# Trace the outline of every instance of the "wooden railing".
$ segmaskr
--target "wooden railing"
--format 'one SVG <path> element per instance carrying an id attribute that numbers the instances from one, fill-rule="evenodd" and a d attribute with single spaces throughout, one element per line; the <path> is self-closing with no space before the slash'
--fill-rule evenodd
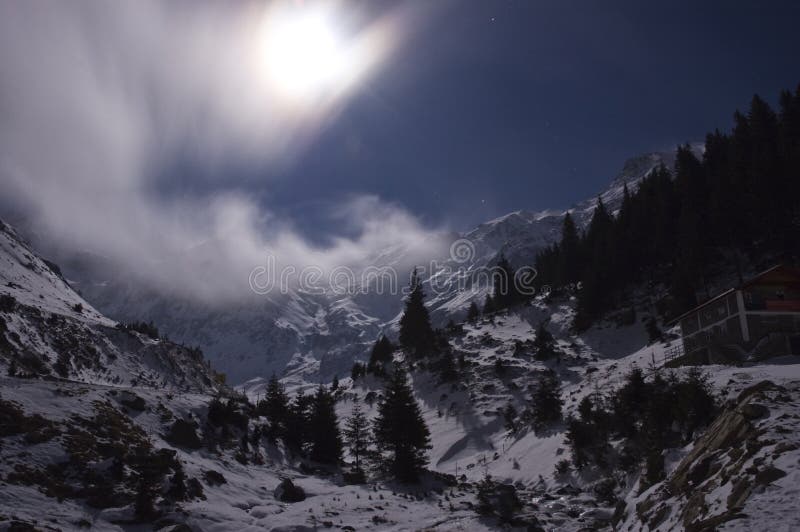
<path id="1" fill-rule="evenodd" d="M 657 368 L 664 367 L 671 362 L 681 357 L 685 354 L 684 347 L 682 341 L 678 341 L 678 343 L 665 348 L 663 352 L 663 356 L 660 360 L 656 358 L 654 351 L 652 354 L 652 360 L 653 366 Z"/>

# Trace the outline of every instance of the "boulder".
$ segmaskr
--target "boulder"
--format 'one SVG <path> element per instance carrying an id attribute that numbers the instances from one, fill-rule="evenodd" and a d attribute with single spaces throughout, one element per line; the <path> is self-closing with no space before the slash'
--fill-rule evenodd
<path id="1" fill-rule="evenodd" d="M 757 484 L 767 485 L 786 476 L 786 472 L 773 466 L 769 466 L 764 469 L 758 472 L 755 477 L 755 480 Z"/>
<path id="2" fill-rule="evenodd" d="M 300 487 L 293 484 L 291 480 L 287 478 L 281 481 L 281 483 L 277 486 L 273 492 L 274 498 L 282 502 L 287 502 L 291 503 L 303 501 L 306 497 L 304 490 Z"/>
<path id="3" fill-rule="evenodd" d="M 216 486 L 228 483 L 224 476 L 220 473 L 214 470 L 205 470 L 203 473 L 203 478 L 207 485 L 212 486 Z"/>
<path id="4" fill-rule="evenodd" d="M 127 390 L 123 390 L 119 396 L 119 402 L 123 405 L 132 410 L 137 411 L 144 411 L 146 408 L 146 403 L 144 399 L 136 394 Z"/>

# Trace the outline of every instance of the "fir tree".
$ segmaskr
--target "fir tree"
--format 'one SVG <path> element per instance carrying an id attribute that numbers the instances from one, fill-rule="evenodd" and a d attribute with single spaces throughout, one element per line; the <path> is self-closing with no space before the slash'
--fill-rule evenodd
<path id="1" fill-rule="evenodd" d="M 577 279 L 580 283 L 574 327 L 579 330 L 587 327 L 606 312 L 619 305 L 633 286 L 646 282 L 650 285 L 668 285 L 675 305 L 670 310 L 674 315 L 696 304 L 698 291 L 709 298 L 708 277 L 726 264 L 740 276 L 746 265 L 743 260 L 772 256 L 776 262 L 796 263 L 800 255 L 800 210 L 796 199 L 800 194 L 800 180 L 795 178 L 800 170 L 800 91 L 780 93 L 780 111 L 776 114 L 762 98 L 754 96 L 746 113 L 736 111 L 731 133 L 715 131 L 707 135 L 702 160 L 698 160 L 691 146 L 678 146 L 673 173 L 660 164 L 630 189 L 623 188 L 622 203 L 615 218 L 599 200 L 586 235 L 576 237 L 572 221 L 565 217 L 561 241 L 542 250 L 536 257 L 537 288 L 548 285 L 555 289 L 571 284 L 573 273 L 567 270 L 574 252 L 578 257 Z"/>
<path id="2" fill-rule="evenodd" d="M 578 281 L 581 266 L 579 252 L 580 241 L 577 229 L 571 214 L 567 211 L 562 226 L 562 233 L 561 242 L 559 248 L 559 271 L 560 275 L 559 280 L 560 284 L 567 284 L 574 283 Z"/>
<path id="3" fill-rule="evenodd" d="M 284 441 L 289 448 L 296 452 L 302 453 L 304 449 L 309 442 L 310 438 L 311 408 L 313 397 L 305 395 L 301 390 L 295 396 L 288 408 Z"/>
<path id="4" fill-rule="evenodd" d="M 319 463 L 336 464 L 341 460 L 342 450 L 342 441 L 335 411 L 335 402 L 331 394 L 324 386 L 320 385 L 313 399 L 310 425 L 313 429 L 310 435 L 310 449 L 309 458 Z"/>
<path id="5" fill-rule="evenodd" d="M 369 441 L 369 423 L 359 403 L 357 401 L 354 406 L 350 417 L 346 420 L 344 432 L 344 439 L 349 449 L 355 460 L 355 468 L 356 472 L 361 472 L 361 457 L 365 454 L 368 449 Z"/>
<path id="6" fill-rule="evenodd" d="M 649 397 L 648 386 L 644 378 L 644 374 L 641 368 L 635 367 L 626 375 L 624 385 L 616 393 L 613 400 L 614 414 L 614 422 L 616 431 L 625 437 L 632 438 L 637 436 L 639 427 L 636 421 L 641 418 Z"/>
<path id="7" fill-rule="evenodd" d="M 533 420 L 535 428 L 540 429 L 562 418 L 562 411 L 563 403 L 560 392 L 560 384 L 557 376 L 554 371 L 548 370 L 539 378 L 537 387 L 532 397 Z"/>
<path id="8" fill-rule="evenodd" d="M 354 383 L 365 375 L 366 371 L 366 367 L 363 363 L 355 362 L 351 369 L 351 378 Z"/>
<path id="9" fill-rule="evenodd" d="M 156 495 L 153 480 L 150 476 L 151 475 L 141 471 L 137 482 L 136 493 L 134 504 L 134 511 L 136 519 L 142 522 L 150 521 L 158 515 L 155 506 Z"/>
<path id="10" fill-rule="evenodd" d="M 648 335 L 648 343 L 651 344 L 655 342 L 663 340 L 663 335 L 661 330 L 658 325 L 656 317 L 651 315 L 647 319 L 645 323 L 645 328 Z"/>
<path id="11" fill-rule="evenodd" d="M 495 310 L 501 310 L 521 303 L 524 299 L 523 293 L 522 295 L 517 284 L 516 271 L 504 255 L 501 254 L 493 276 L 493 305 Z"/>
<path id="12" fill-rule="evenodd" d="M 427 462 L 427 450 L 431 448 L 429 431 L 425 423 L 419 406 L 414 398 L 405 373 L 402 369 L 397 367 L 387 385 L 383 397 L 378 407 L 378 415 L 375 421 L 374 438 L 380 452 L 384 454 L 384 464 L 398 480 L 405 482 L 415 481 L 420 471 Z"/>
<path id="13" fill-rule="evenodd" d="M 273 439 L 282 436 L 283 437 L 288 409 L 288 398 L 282 385 L 274 373 L 270 379 L 267 386 L 265 397 L 257 406 L 258 413 L 266 417 L 270 424 L 267 436 Z"/>
<path id="14" fill-rule="evenodd" d="M 173 500 L 178 501 L 186 500 L 187 496 L 186 477 L 181 463 L 178 460 L 174 468 L 174 474 L 171 480 L 171 485 L 168 494 Z"/>
<path id="15" fill-rule="evenodd" d="M 366 369 L 366 372 L 380 376 L 384 376 L 386 373 L 386 367 L 390 362 L 391 364 L 394 347 L 386 336 L 381 336 L 376 342 L 373 347 L 370 356 Z"/>
<path id="16" fill-rule="evenodd" d="M 410 293 L 406 301 L 404 313 L 400 321 L 400 343 L 414 357 L 421 358 L 431 353 L 434 342 L 434 332 L 431 326 L 428 311 L 424 304 L 425 295 L 416 268 L 412 274 L 410 286 Z"/>
<path id="17" fill-rule="evenodd" d="M 435 369 L 438 374 L 441 383 L 454 382 L 458 377 L 455 360 L 451 349 L 447 348 L 441 349 L 441 354 L 435 365 Z"/>

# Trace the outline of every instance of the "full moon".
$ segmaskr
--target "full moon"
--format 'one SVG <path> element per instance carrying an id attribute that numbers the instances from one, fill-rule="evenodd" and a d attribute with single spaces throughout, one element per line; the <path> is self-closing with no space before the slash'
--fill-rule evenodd
<path id="1" fill-rule="evenodd" d="M 325 10 L 301 8 L 273 14 L 268 18 L 264 28 L 265 62 L 271 86 L 284 96 L 294 100 L 306 100 L 325 96 L 328 92 L 336 90 L 345 80 L 353 58 L 349 56 L 346 44 L 342 36 L 338 33 L 331 13 Z"/>

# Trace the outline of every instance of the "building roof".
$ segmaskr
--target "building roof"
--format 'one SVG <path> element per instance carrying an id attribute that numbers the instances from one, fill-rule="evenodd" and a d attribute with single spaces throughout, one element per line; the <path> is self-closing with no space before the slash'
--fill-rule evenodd
<path id="1" fill-rule="evenodd" d="M 700 309 L 721 299 L 736 291 L 756 284 L 769 275 L 781 272 L 797 278 L 800 282 L 800 270 L 780 264 L 770 268 L 743 282 L 736 287 L 728 289 L 721 293 L 709 299 L 676 317 L 665 324 L 670 326 L 679 322 L 684 318 L 699 311 Z"/>

